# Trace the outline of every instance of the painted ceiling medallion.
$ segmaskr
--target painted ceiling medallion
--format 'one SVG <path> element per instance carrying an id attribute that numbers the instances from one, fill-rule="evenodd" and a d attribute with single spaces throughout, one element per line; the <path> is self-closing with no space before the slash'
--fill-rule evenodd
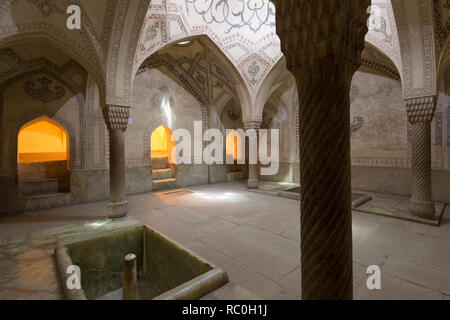
<path id="1" fill-rule="evenodd" d="M 51 0 L 27 0 L 27 2 L 36 6 L 41 12 L 44 16 L 48 16 L 55 13 L 62 14 L 66 12 L 60 8 Z"/>
<path id="2" fill-rule="evenodd" d="M 210 24 L 226 24 L 226 34 L 235 29 L 240 29 L 247 27 L 254 33 L 258 32 L 264 26 L 275 27 L 275 9 L 273 4 L 268 0 L 185 0 L 188 14 L 190 8 L 193 8 L 198 14 L 202 16 L 205 23 Z"/>
<path id="3" fill-rule="evenodd" d="M 32 81 L 28 81 L 24 83 L 24 90 L 29 96 L 40 100 L 45 103 L 60 99 L 65 95 L 65 90 L 63 87 L 56 85 L 54 88 L 55 91 L 53 91 L 49 88 L 49 84 L 53 81 L 45 77 L 43 77 L 36 80 L 41 84 L 41 88 L 36 88 L 36 84 Z"/>

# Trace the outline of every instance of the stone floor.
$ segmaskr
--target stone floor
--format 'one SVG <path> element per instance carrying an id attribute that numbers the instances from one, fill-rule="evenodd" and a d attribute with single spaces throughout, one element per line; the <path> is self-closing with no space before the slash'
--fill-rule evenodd
<path id="1" fill-rule="evenodd" d="M 436 214 L 433 219 L 426 219 L 414 216 L 409 213 L 409 198 L 407 197 L 394 196 L 372 193 L 365 193 L 370 196 L 370 200 L 359 205 L 353 207 L 355 211 L 357 211 L 371 214 L 375 214 L 388 217 L 418 222 L 419 223 L 428 224 L 434 226 L 439 226 L 446 204 L 434 202 Z"/>
<path id="2" fill-rule="evenodd" d="M 0 219 L 0 299 L 56 299 L 61 298 L 61 289 L 55 273 L 51 247 L 55 245 L 87 237 L 136 223 L 144 223 L 181 243 L 222 268 L 228 273 L 232 283 L 210 298 L 250 297 L 255 296 L 264 299 L 295 299 L 300 297 L 300 224 L 299 201 L 247 191 L 242 183 L 223 184 L 193 187 L 182 190 L 140 195 L 129 197 L 130 217 L 126 220 L 109 223 L 104 218 L 106 214 L 106 202 L 41 211 L 19 216 Z M 354 212 L 353 216 L 354 272 L 354 294 L 356 299 L 450 299 L 450 210 L 447 206 L 441 221 L 441 228 L 400 220 Z M 382 272 L 382 289 L 378 291 L 369 291 L 366 286 L 366 268 L 370 265 L 380 265 Z"/>

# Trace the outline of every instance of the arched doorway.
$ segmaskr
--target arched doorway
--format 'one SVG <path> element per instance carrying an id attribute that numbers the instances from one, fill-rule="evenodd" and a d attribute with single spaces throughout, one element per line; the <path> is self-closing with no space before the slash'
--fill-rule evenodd
<path id="1" fill-rule="evenodd" d="M 243 146 L 243 142 L 241 137 L 237 130 L 232 130 L 227 134 L 226 139 L 226 158 L 228 159 L 232 157 L 234 164 L 227 164 L 227 177 L 228 181 L 238 181 L 243 179 L 243 174 L 242 165 L 238 163 L 239 156 L 245 157 Z"/>
<path id="2" fill-rule="evenodd" d="M 234 161 L 235 164 L 237 164 L 238 158 L 238 156 L 242 154 L 243 150 L 242 149 L 242 140 L 240 136 L 236 130 L 231 130 L 228 134 L 226 138 L 226 153 L 227 157 L 232 157 Z"/>
<path id="3" fill-rule="evenodd" d="M 172 132 L 166 125 L 162 125 L 153 131 L 151 138 L 151 145 L 152 179 L 152 187 L 153 191 L 157 191 L 176 188 L 176 166 L 171 156 L 172 150 L 176 145 L 176 142 L 172 140 Z"/>
<path id="4" fill-rule="evenodd" d="M 171 162 L 171 153 L 172 149 L 175 145 L 175 142 L 171 140 L 172 132 L 168 127 L 162 125 L 154 130 L 151 136 L 151 158 L 158 157 L 167 158 Z"/>
<path id="5" fill-rule="evenodd" d="M 34 197 L 42 197 L 45 195 L 53 195 L 63 193 L 68 193 L 70 190 L 70 151 L 69 136 L 64 127 L 47 117 L 41 117 L 24 125 L 20 130 L 18 134 L 18 152 L 17 156 L 19 179 L 19 188 L 21 196 Z"/>

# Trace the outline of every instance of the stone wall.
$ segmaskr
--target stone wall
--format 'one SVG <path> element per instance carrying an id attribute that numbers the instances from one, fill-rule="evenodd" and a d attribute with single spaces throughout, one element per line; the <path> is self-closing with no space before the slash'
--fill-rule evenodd
<path id="1" fill-rule="evenodd" d="M 352 160 L 354 165 L 373 165 L 375 162 L 377 166 L 393 167 L 402 166 L 409 166 L 408 146 L 408 128 L 406 112 L 402 97 L 402 90 L 400 82 L 384 77 L 362 72 L 356 72 L 353 78 L 350 96 L 351 104 L 351 152 Z"/>
<path id="2" fill-rule="evenodd" d="M 130 113 L 130 119 L 125 138 L 126 144 L 127 184 L 128 193 L 139 193 L 151 191 L 151 147 L 150 142 L 152 132 L 161 125 L 165 125 L 173 131 L 179 128 L 187 129 L 194 139 L 194 121 L 204 122 L 201 104 L 187 91 L 163 72 L 157 69 L 151 69 L 138 74 L 134 82 L 133 101 L 133 106 Z M 206 165 L 197 166 L 191 165 L 178 165 L 176 170 L 177 186 L 182 187 L 208 183 L 208 169 Z M 194 149 L 192 144 L 192 155 Z"/>
<path id="3" fill-rule="evenodd" d="M 405 168 L 373 167 L 371 166 L 352 166 L 352 186 L 354 189 L 379 193 L 391 194 L 411 197 L 411 187 L 412 183 L 411 176 L 411 168 Z M 450 170 L 432 170 L 432 194 L 433 200 L 443 202 L 450 203 Z"/>
<path id="4" fill-rule="evenodd" d="M 71 176 L 75 171 L 87 169 L 86 164 L 86 152 L 85 97 L 83 92 L 66 82 L 56 74 L 44 70 L 22 75 L 3 85 L 0 89 L 0 100 L 2 128 L 1 143 L 0 179 L 8 191 L 3 193 L 0 197 L 0 215 L 17 213 L 22 210 L 20 203 L 18 183 L 19 183 L 19 174 L 17 156 L 18 133 L 23 126 L 32 121 L 42 117 L 46 117 L 60 124 L 68 132 L 70 147 L 70 163 L 71 181 L 76 182 L 76 177 Z M 78 88 L 84 88 L 85 84 L 81 79 Z"/>
<path id="5" fill-rule="evenodd" d="M 411 145 L 409 127 L 404 102 L 402 98 L 401 82 L 380 76 L 362 72 L 356 72 L 352 81 L 351 98 L 351 142 L 352 168 L 352 185 L 355 189 L 406 196 L 410 196 L 411 190 Z M 432 123 L 432 158 L 433 180 L 433 196 L 434 200 L 450 202 L 450 164 L 448 160 L 449 136 L 448 112 L 447 108 L 449 100 L 444 88 L 441 88 L 434 119 Z"/>

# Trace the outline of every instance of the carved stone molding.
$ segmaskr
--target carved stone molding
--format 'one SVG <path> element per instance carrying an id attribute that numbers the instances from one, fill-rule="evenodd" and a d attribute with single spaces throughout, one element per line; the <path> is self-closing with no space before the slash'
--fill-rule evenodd
<path id="1" fill-rule="evenodd" d="M 103 51 L 104 53 L 105 51 L 104 59 L 106 59 L 106 52 L 108 52 L 109 46 L 109 41 L 110 39 L 114 21 L 115 11 L 117 7 L 118 3 L 119 0 L 107 0 L 106 8 L 105 9 L 105 13 L 102 25 L 103 26 L 102 33 L 100 37 L 100 41 Z M 106 62 L 105 60 L 104 63 Z"/>
<path id="2" fill-rule="evenodd" d="M 435 94 L 436 84 L 436 70 L 434 40 L 433 28 L 430 20 L 431 14 L 429 5 L 432 1 L 424 0 L 416 0 L 418 7 L 418 11 L 420 20 L 417 28 L 410 28 L 410 22 L 407 16 L 406 4 L 408 0 L 391 0 L 396 19 L 399 36 L 400 47 L 402 56 L 402 62 L 403 74 L 402 78 L 403 90 L 403 96 L 407 98 Z M 422 59 L 423 74 L 419 75 L 423 77 L 423 86 L 420 88 L 414 88 L 414 84 L 415 70 L 413 62 L 413 47 L 411 41 L 411 37 L 420 36 L 423 42 Z M 412 30 L 420 33 L 419 35 L 411 34 Z"/>
<path id="3" fill-rule="evenodd" d="M 399 73 L 395 70 L 391 68 L 380 63 L 379 63 L 365 59 L 362 59 L 362 66 L 376 71 L 386 75 L 387 76 L 392 79 L 399 81 L 401 80 Z"/>
<path id="4" fill-rule="evenodd" d="M 408 121 L 411 123 L 424 122 L 431 122 L 434 116 L 436 108 L 436 96 L 427 96 L 429 97 L 424 97 L 408 99 L 406 101 L 406 109 L 408 117 Z"/>
<path id="5" fill-rule="evenodd" d="M 390 167 L 407 168 L 411 166 L 411 161 L 407 158 L 364 158 L 360 157 L 356 158 L 357 157 L 353 158 L 352 159 L 352 166 L 359 166 L 382 167 Z"/>
<path id="6" fill-rule="evenodd" d="M 445 42 L 447 39 L 449 32 L 448 28 L 450 22 L 446 21 L 444 25 L 443 20 L 441 4 L 441 0 L 433 0 L 433 11 L 435 30 L 437 43 L 438 47 L 438 51 L 440 52 L 443 50 Z"/>
<path id="7" fill-rule="evenodd" d="M 127 16 L 132 5 L 129 0 L 118 0 L 117 8 L 115 13 L 113 26 L 110 39 L 108 64 L 107 65 L 107 99 L 108 103 L 124 105 L 131 105 L 132 101 L 132 80 L 134 77 L 133 70 L 139 38 L 141 31 L 142 25 L 148 9 L 149 0 L 139 0 L 138 7 L 135 14 L 131 30 L 127 30 L 126 26 Z M 127 53 L 123 61 L 119 61 L 120 57 L 119 53 L 124 39 L 128 39 L 127 46 L 128 48 Z M 123 76 L 119 80 L 115 77 L 120 64 L 124 63 Z M 130 32 L 124 37 L 125 31 Z M 120 86 L 117 81 L 123 81 Z M 118 88 L 123 92 L 117 92 Z"/>
<path id="8" fill-rule="evenodd" d="M 261 128 L 261 121 L 247 121 L 245 122 L 244 123 L 244 129 L 246 130 L 250 130 L 252 129 L 257 130 Z"/>
<path id="9" fill-rule="evenodd" d="M 103 115 L 109 131 L 120 131 L 124 132 L 126 130 L 130 113 L 130 107 L 126 106 L 107 105 L 103 110 Z"/>

